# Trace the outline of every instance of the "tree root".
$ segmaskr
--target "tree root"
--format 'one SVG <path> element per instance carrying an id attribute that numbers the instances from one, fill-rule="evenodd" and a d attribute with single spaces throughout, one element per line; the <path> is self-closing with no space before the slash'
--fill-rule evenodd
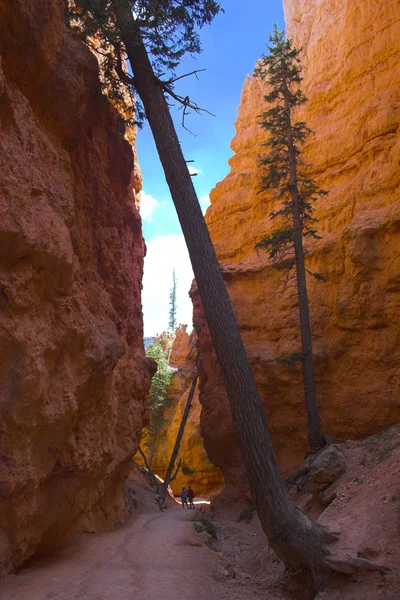
<path id="1" fill-rule="evenodd" d="M 321 448 L 314 449 L 309 447 L 307 451 L 305 456 L 304 461 L 305 462 L 310 459 L 314 458 L 324 450 L 325 450 L 327 446 L 338 444 L 346 444 L 348 440 L 340 438 L 335 437 L 327 434 L 323 434 L 325 442 L 325 445 Z"/>
<path id="2" fill-rule="evenodd" d="M 309 600 L 314 600 L 318 595 L 320 591 L 324 589 L 328 582 L 334 574 L 352 575 L 361 571 L 372 571 L 379 572 L 383 574 L 391 573 L 391 569 L 373 562 L 366 559 L 352 557 L 348 555 L 331 554 L 326 556 L 322 563 L 318 565 L 318 569 L 303 570 L 302 572 L 293 573 L 291 577 L 300 575 L 300 579 L 307 585 L 309 594 Z"/>
<path id="3" fill-rule="evenodd" d="M 166 508 L 167 510 L 167 506 L 164 500 L 160 494 L 158 493 L 156 493 L 156 502 L 161 512 L 163 512 Z"/>
<path id="4" fill-rule="evenodd" d="M 285 483 L 287 487 L 290 487 L 296 484 L 297 481 L 302 475 L 303 477 L 309 473 L 309 467 L 303 464 L 299 469 L 292 473 L 286 478 Z"/>
<path id="5" fill-rule="evenodd" d="M 345 557 L 339 555 L 333 554 L 326 557 L 323 563 L 324 568 L 332 571 L 349 575 L 353 574 L 359 571 L 376 571 L 387 574 L 392 570 L 369 560 L 361 558 L 355 558 L 348 555 Z"/>

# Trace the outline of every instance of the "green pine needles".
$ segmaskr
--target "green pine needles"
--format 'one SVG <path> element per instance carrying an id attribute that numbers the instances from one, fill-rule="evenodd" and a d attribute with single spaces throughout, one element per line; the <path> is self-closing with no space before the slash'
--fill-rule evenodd
<path id="1" fill-rule="evenodd" d="M 296 228 L 303 238 L 309 237 L 319 239 L 315 226 L 317 220 L 314 215 L 314 203 L 328 193 L 321 189 L 312 178 L 307 177 L 300 156 L 302 147 L 313 132 L 303 121 L 294 121 L 294 110 L 308 101 L 299 86 L 301 80 L 300 50 L 294 47 L 291 40 L 285 39 L 285 34 L 275 27 L 274 33 L 270 37 L 271 45 L 267 56 L 263 55 L 261 61 L 253 73 L 269 84 L 271 91 L 264 96 L 266 103 L 271 106 L 259 116 L 259 122 L 262 128 L 269 133 L 269 139 L 263 146 L 269 149 L 268 154 L 261 156 L 258 164 L 263 170 L 261 185 L 262 191 L 273 190 L 281 201 L 280 208 L 270 213 L 270 218 L 278 220 L 282 227 L 256 244 L 256 249 L 261 249 L 266 251 L 275 268 L 289 270 L 295 267 L 295 246 Z M 297 207 L 299 219 L 294 214 Z M 318 274 L 307 272 L 321 279 Z"/>
<path id="2" fill-rule="evenodd" d="M 165 410 L 170 407 L 173 400 L 167 397 L 166 391 L 171 379 L 172 373 L 168 368 L 167 353 L 160 342 L 154 342 L 147 347 L 146 356 L 154 359 L 157 364 L 157 370 L 152 379 L 149 394 L 148 402 L 150 414 L 150 424 L 145 433 L 147 441 L 155 435 L 165 424 Z"/>
<path id="3" fill-rule="evenodd" d="M 216 0 L 125 0 L 131 11 L 135 28 L 131 33 L 135 40 L 144 45 L 149 56 L 154 75 L 165 94 L 185 107 L 198 112 L 203 110 L 194 103 L 174 93 L 175 71 L 186 54 L 196 55 L 201 52 L 199 30 L 204 26 L 210 24 L 216 15 L 224 10 Z M 77 33 L 100 58 L 103 89 L 109 99 L 121 109 L 128 125 L 136 124 L 141 126 L 145 117 L 145 112 L 141 104 L 134 95 L 136 88 L 135 78 L 125 69 L 126 49 L 122 39 L 120 25 L 116 16 L 116 0 L 67 0 L 65 18 L 67 25 Z"/>

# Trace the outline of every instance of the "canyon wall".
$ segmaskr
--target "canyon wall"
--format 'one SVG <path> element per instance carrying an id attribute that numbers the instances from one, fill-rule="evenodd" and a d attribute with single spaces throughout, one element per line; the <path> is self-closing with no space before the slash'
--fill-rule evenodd
<path id="1" fill-rule="evenodd" d="M 64 0 L 0 0 L 0 423 L 0 574 L 15 569 L 34 553 L 48 550 L 78 530 L 95 531 L 123 521 L 127 515 L 124 494 L 124 480 L 130 469 L 146 413 L 146 398 L 154 366 L 144 355 L 141 301 L 141 286 L 144 250 L 140 218 L 134 201 L 141 184 L 130 144 L 124 138 L 119 116 L 101 93 L 97 60 L 64 24 Z"/>
<path id="2" fill-rule="evenodd" d="M 161 478 L 165 475 L 175 442 L 195 372 L 195 354 L 191 350 L 193 343 L 193 337 L 186 332 L 186 325 L 178 327 L 172 347 L 170 358 L 170 366 L 177 370 L 173 373 L 166 395 L 172 399 L 172 404 L 165 414 L 166 424 L 158 435 L 154 455 L 152 468 Z M 170 485 L 175 495 L 179 495 L 182 487 L 192 486 L 197 496 L 208 497 L 212 494 L 219 492 L 224 486 L 224 480 L 220 469 L 211 463 L 205 450 L 200 429 L 200 419 L 201 407 L 199 399 L 199 386 L 197 385 L 181 445 L 179 455 L 183 465 L 189 468 L 193 473 L 187 477 L 180 469 L 175 480 Z"/>
<path id="3" fill-rule="evenodd" d="M 325 276 L 326 284 L 310 279 L 309 284 L 318 403 L 325 432 L 344 438 L 357 438 L 371 434 L 400 419 L 400 137 L 400 6 L 397 0 L 356 2 L 348 0 L 284 0 L 288 33 L 303 50 L 304 79 L 303 88 L 309 100 L 301 115 L 316 134 L 305 149 L 305 162 L 311 165 L 310 173 L 324 189 L 330 190 L 329 196 L 318 203 L 316 214 L 321 240 L 307 245 L 307 266 Z M 264 108 L 263 96 L 265 89 L 258 79 L 248 78 L 244 84 L 232 147 L 235 154 L 230 160 L 231 172 L 211 193 L 211 203 L 206 218 L 258 385 L 281 468 L 286 473 L 299 463 L 306 449 L 306 418 L 300 369 L 290 370 L 273 362 L 300 348 L 296 300 L 280 293 L 280 275 L 269 266 L 266 254 L 256 254 L 253 246 L 272 228 L 268 215 L 278 205 L 272 194 L 260 194 L 260 173 L 256 165 L 264 135 L 257 123 L 257 116 Z M 198 294 L 193 287 L 194 319 L 200 341 L 203 368 L 200 385 L 202 435 L 210 459 L 223 470 L 228 490 L 234 488 L 236 497 L 248 497 L 246 480 L 233 429 L 226 397 Z"/>

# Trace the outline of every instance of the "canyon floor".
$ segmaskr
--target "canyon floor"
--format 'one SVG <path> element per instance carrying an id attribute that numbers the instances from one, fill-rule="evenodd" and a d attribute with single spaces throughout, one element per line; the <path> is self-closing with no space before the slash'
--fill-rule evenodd
<path id="1" fill-rule="evenodd" d="M 200 502 L 194 511 L 184 510 L 171 499 L 167 510 L 160 512 L 155 503 L 154 496 L 142 471 L 136 471 L 128 483 L 137 503 L 129 523 L 112 531 L 99 534 L 81 534 L 50 556 L 35 558 L 15 575 L 9 575 L 0 582 L 0 600 L 159 600 L 249 600 L 260 597 L 266 600 L 303 600 L 307 595 L 286 577 L 284 567 L 269 548 L 256 515 L 249 524 L 239 520 L 240 507 L 212 511 L 207 503 Z M 317 596 L 317 600 L 399 600 L 400 592 L 400 425 L 367 439 L 341 445 L 348 469 L 333 486 L 334 499 L 328 507 L 323 508 L 319 518 L 325 525 L 340 533 L 340 552 L 371 559 L 392 569 L 387 575 L 375 572 L 359 573 L 352 576 L 334 576 Z M 196 533 L 193 521 L 202 517 L 212 519 L 216 532 L 216 540 L 206 533 Z M 297 500 L 300 505 L 311 499 L 300 491 Z M 319 510 L 314 498 L 314 510 Z"/>
<path id="2" fill-rule="evenodd" d="M 182 510 L 178 505 L 162 513 L 155 509 L 144 512 L 130 523 L 111 532 L 100 534 L 82 534 L 53 556 L 34 560 L 16 575 L 9 576 L 0 583 L 0 597 L 4 600 L 106 600 L 155 600 L 159 598 L 166 600 L 184 599 L 209 600 L 242 600 L 253 597 L 253 592 L 228 574 L 230 568 L 227 561 L 206 546 L 211 536 L 195 533 L 192 520 L 196 511 Z"/>

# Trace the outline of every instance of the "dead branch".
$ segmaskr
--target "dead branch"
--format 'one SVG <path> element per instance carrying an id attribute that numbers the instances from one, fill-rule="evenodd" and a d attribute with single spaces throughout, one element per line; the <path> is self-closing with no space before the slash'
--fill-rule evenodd
<path id="1" fill-rule="evenodd" d="M 168 81 L 164 83 L 169 86 L 176 82 L 177 81 L 190 76 L 193 75 L 199 80 L 197 73 L 202 72 L 203 72 L 207 69 L 199 69 L 191 72 L 169 80 Z"/>
<path id="2" fill-rule="evenodd" d="M 174 92 L 168 84 L 158 79 L 158 83 L 160 84 L 163 89 L 165 93 L 172 97 L 175 101 L 182 105 L 182 127 L 190 133 L 195 136 L 195 135 L 191 130 L 186 127 L 185 123 L 185 119 L 188 114 L 190 114 L 190 110 L 192 110 L 198 114 L 205 113 L 209 114 L 211 116 L 215 117 L 216 115 L 205 109 L 197 105 L 194 101 L 190 100 L 189 96 L 184 97 Z"/>

